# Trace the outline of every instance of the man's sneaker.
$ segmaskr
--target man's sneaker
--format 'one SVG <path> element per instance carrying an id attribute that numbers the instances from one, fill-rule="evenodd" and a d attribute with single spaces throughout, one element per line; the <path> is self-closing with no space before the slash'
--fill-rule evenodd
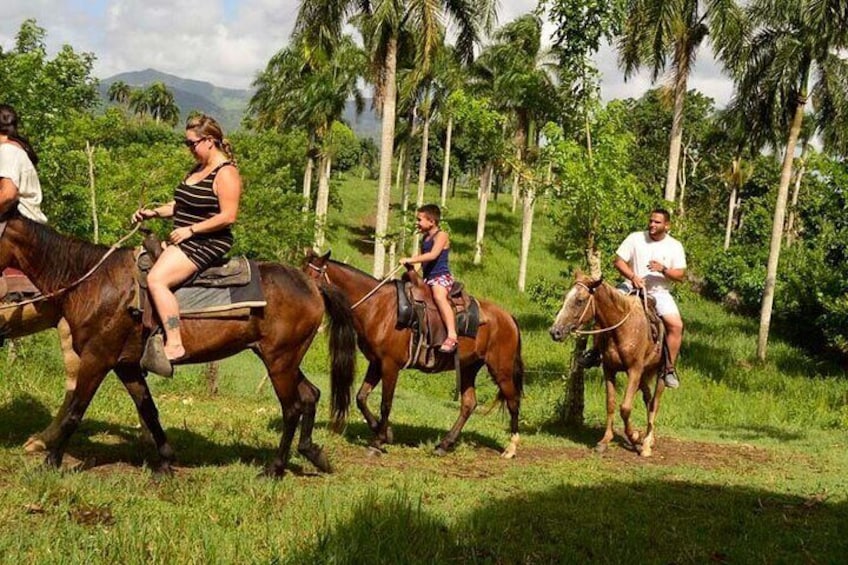
<path id="1" fill-rule="evenodd" d="M 669 367 L 671 368 L 667 368 L 663 377 L 666 387 L 671 389 L 675 389 L 679 387 L 680 383 L 677 376 L 674 367 Z"/>
<path id="2" fill-rule="evenodd" d="M 599 350 L 593 348 L 583 352 L 577 359 L 577 365 L 582 368 L 589 368 L 601 365 L 602 356 Z"/>

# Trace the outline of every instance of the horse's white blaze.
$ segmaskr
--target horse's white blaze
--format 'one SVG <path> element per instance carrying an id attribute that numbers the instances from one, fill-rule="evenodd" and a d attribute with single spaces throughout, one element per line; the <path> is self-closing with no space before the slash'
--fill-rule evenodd
<path id="1" fill-rule="evenodd" d="M 576 286 L 570 289 L 566 295 L 564 299 L 563 305 L 559 311 L 556 317 L 555 321 L 555 325 L 560 326 L 564 324 L 562 319 L 566 314 L 569 308 L 569 304 L 572 299 L 576 296 L 578 291 Z"/>

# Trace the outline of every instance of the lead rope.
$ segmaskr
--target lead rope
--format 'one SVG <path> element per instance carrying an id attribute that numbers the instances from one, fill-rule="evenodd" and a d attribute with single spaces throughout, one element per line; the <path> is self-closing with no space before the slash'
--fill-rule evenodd
<path id="1" fill-rule="evenodd" d="M 624 317 L 624 318 L 614 325 L 609 327 L 596 330 L 582 330 L 576 329 L 572 331 L 573 334 L 578 335 L 594 335 L 604 333 L 618 328 L 627 320 L 632 312 L 631 308 Z M 594 293 L 589 287 L 578 282 L 577 284 L 587 289 L 590 293 L 590 297 L 584 310 L 578 320 L 582 320 L 591 304 L 593 311 L 593 318 L 598 314 L 594 305 Z"/>

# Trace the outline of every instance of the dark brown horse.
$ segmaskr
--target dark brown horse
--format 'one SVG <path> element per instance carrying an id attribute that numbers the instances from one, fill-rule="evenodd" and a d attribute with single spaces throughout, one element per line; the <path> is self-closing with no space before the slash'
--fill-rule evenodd
<path id="1" fill-rule="evenodd" d="M 498 399 L 506 404 L 510 414 L 510 442 L 502 455 L 507 458 L 514 457 L 519 440 L 518 421 L 523 382 L 520 330 L 516 321 L 509 313 L 491 302 L 480 300 L 482 324 L 475 338 L 459 337 L 459 348 L 461 408 L 458 419 L 436 448 L 437 454 L 444 454 L 454 446 L 463 427 L 477 405 L 475 388 L 476 374 L 485 365 L 499 389 Z M 379 288 L 354 310 L 354 321 L 360 349 L 369 362 L 365 379 L 356 396 L 357 404 L 369 427 L 376 435 L 370 446 L 378 450 L 391 441 L 390 414 L 399 372 L 403 367 L 420 368 L 409 362 L 411 329 L 396 329 L 397 315 L 397 295 L 394 285 L 386 285 Z M 352 304 L 358 301 L 376 288 L 380 281 L 353 267 L 329 259 L 329 253 L 319 256 L 310 251 L 304 264 L 304 270 L 320 281 L 323 286 L 338 288 Z M 374 387 L 382 381 L 381 413 L 379 420 L 368 408 L 367 400 Z M 433 368 L 421 369 L 427 372 L 441 372 L 454 369 L 454 355 L 443 355 L 442 362 Z"/>
<path id="2" fill-rule="evenodd" d="M 74 285 L 84 274 L 101 261 L 108 248 L 62 236 L 50 228 L 31 221 L 13 212 L 0 227 L 0 267 L 15 266 L 23 270 L 44 294 L 69 288 L 54 300 L 70 328 L 79 362 L 77 383 L 60 426 L 60 437 L 48 448 L 47 463 L 59 467 L 69 438 L 78 426 L 92 398 L 107 373 L 113 369 L 130 394 L 143 421 L 155 441 L 160 460 L 158 471 L 170 472 L 174 453 L 166 438 L 139 362 L 144 345 L 142 325 L 132 312 L 137 286 L 134 281 L 135 266 L 132 249 L 117 249 L 89 277 Z M 299 452 L 324 471 L 330 467 L 320 447 L 312 443 L 311 436 L 319 390 L 299 371 L 299 365 L 320 326 L 325 310 L 331 318 L 330 346 L 333 418 L 344 418 L 349 402 L 355 350 L 353 327 L 348 302 L 339 294 L 321 290 L 298 270 L 273 263 L 259 263 L 261 283 L 268 306 L 251 310 L 250 317 L 234 319 L 186 319 L 182 324 L 187 356 L 183 363 L 199 363 L 220 359 L 249 348 L 262 358 L 282 408 L 284 428 L 276 458 L 265 470 L 268 475 L 281 476 L 286 468 L 296 427 L 303 417 Z"/>
<path id="3" fill-rule="evenodd" d="M 575 276 L 575 283 L 566 294 L 563 304 L 550 331 L 552 337 L 556 342 L 594 320 L 597 330 L 592 330 L 601 345 L 603 370 L 606 384 L 606 430 L 597 447 L 601 451 L 605 450 L 614 436 L 613 422 L 616 403 L 615 376 L 618 371 L 627 372 L 627 385 L 620 411 L 625 427 L 625 434 L 630 443 L 639 450 L 642 456 L 650 457 L 655 441 L 655 424 L 661 396 L 665 387 L 663 379 L 657 379 L 653 394 L 650 385 L 662 365 L 662 348 L 653 341 L 649 322 L 640 299 L 635 296 L 626 296 L 607 283 L 578 272 Z M 648 414 L 646 434 L 640 445 L 640 433 L 633 428 L 630 418 L 634 399 L 637 389 L 641 389 Z"/>
<path id="4" fill-rule="evenodd" d="M 76 386 L 79 358 L 73 348 L 71 333 L 68 324 L 62 318 L 58 307 L 51 299 L 19 305 L 12 302 L 0 302 L 0 333 L 4 338 L 13 339 L 37 333 L 53 327 L 57 329 L 59 335 L 66 375 L 66 393 L 62 406 L 46 429 L 29 437 L 23 448 L 29 452 L 43 451 L 59 439 L 61 419 L 69 406 L 72 391 Z"/>

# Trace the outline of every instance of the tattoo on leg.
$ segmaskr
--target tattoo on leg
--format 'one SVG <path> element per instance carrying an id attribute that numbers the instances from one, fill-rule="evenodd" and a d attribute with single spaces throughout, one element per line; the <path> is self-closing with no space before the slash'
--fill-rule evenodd
<path id="1" fill-rule="evenodd" d="M 168 329 L 175 329 L 179 328 L 179 317 L 177 316 L 171 316 L 167 318 L 166 323 Z"/>

